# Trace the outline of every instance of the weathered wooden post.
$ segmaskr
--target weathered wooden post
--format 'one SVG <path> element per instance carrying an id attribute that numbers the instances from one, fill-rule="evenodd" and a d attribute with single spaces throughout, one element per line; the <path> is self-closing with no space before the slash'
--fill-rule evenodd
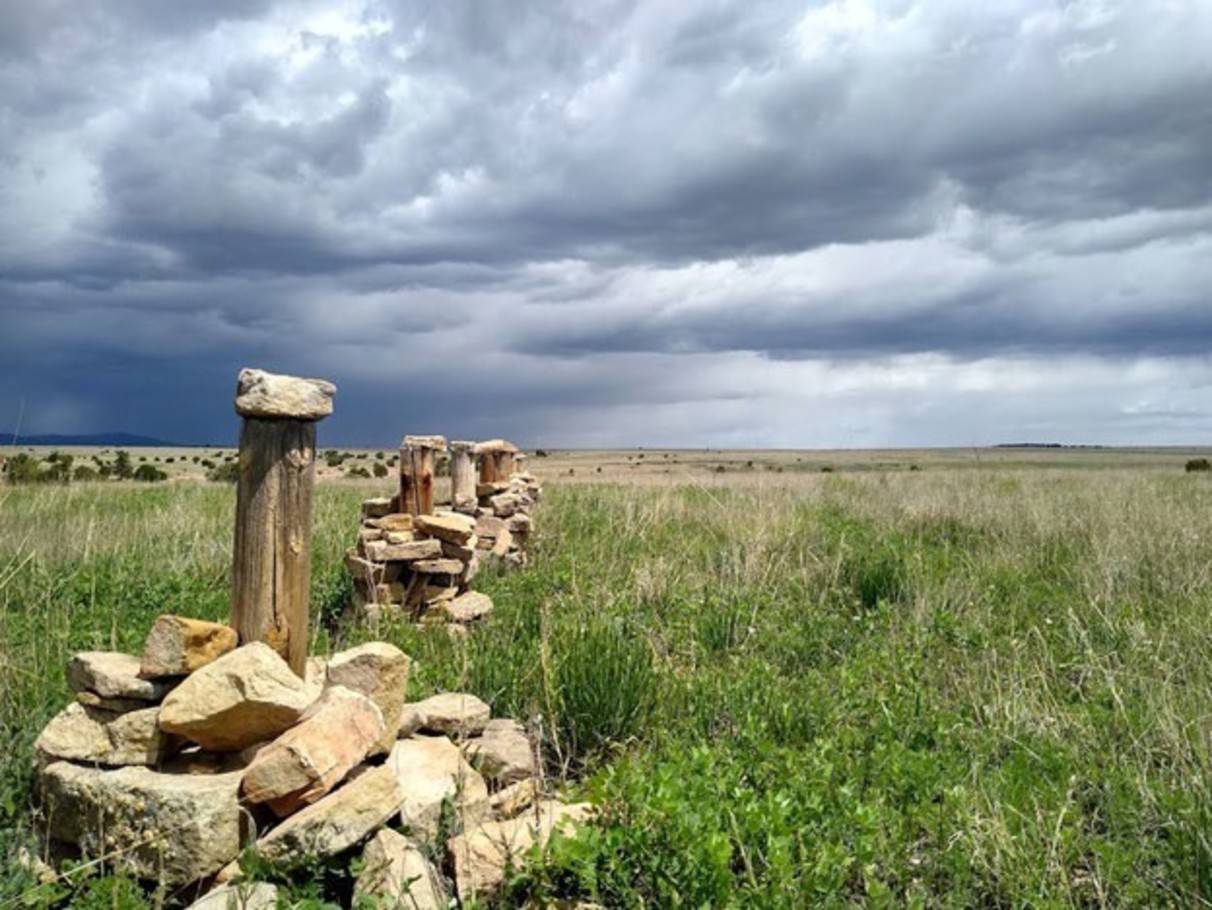
<path id="1" fill-rule="evenodd" d="M 474 512 L 477 504 L 476 487 L 477 479 L 473 460 L 474 442 L 466 441 L 450 441 L 450 452 L 451 503 L 453 510 L 463 512 Z"/>
<path id="2" fill-rule="evenodd" d="M 413 515 L 432 514 L 434 502 L 435 454 L 446 449 L 446 439 L 441 436 L 405 436 L 400 449 L 400 511 Z"/>
<path id="3" fill-rule="evenodd" d="M 517 447 L 503 439 L 495 439 L 476 444 L 475 451 L 480 457 L 479 484 L 506 483 L 513 468 L 513 457 L 518 451 Z"/>
<path id="4" fill-rule="evenodd" d="M 236 516 L 232 577 L 231 624 L 238 632 L 241 642 L 262 641 L 274 648 L 302 678 L 307 654 L 310 574 L 310 548 L 315 468 L 315 423 L 332 413 L 333 383 L 274 374 L 246 368 L 239 373 L 235 407 L 242 420 L 239 451 Z"/>

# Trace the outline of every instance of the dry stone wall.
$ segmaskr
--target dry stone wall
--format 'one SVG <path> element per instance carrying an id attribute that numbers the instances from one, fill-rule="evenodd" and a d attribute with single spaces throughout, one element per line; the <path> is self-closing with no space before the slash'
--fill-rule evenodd
<path id="1" fill-rule="evenodd" d="M 480 443 L 457 441 L 450 443 L 451 501 L 442 508 L 433 505 L 434 454 L 448 449 L 445 439 L 439 436 L 407 436 L 401 448 L 401 480 L 398 494 L 364 500 L 357 542 L 346 552 L 346 566 L 355 583 L 354 611 L 373 620 L 388 614 L 405 614 L 421 622 L 470 624 L 487 616 L 494 606 L 488 596 L 469 589 L 482 564 L 495 559 L 522 566 L 533 525 L 532 513 L 543 493 L 535 476 L 521 468 L 525 457 L 513 444 L 501 439 Z"/>
<path id="2" fill-rule="evenodd" d="M 102 857 L 116 868 L 168 886 L 205 908 L 221 907 L 238 895 L 255 895 L 255 906 L 274 907 L 273 885 L 242 883 L 237 857 L 250 846 L 271 863 L 318 857 L 359 864 L 355 895 L 397 906 L 436 908 L 493 897 L 509 866 L 556 830 L 589 817 L 588 805 L 564 805 L 545 792 L 535 739 L 519 721 L 492 717 L 489 705 L 469 693 L 447 692 L 410 704 L 405 701 L 411 659 L 389 642 L 370 642 L 326 658 L 310 657 L 301 678 L 271 646 L 259 641 L 237 645 L 235 630 L 221 624 L 164 615 L 154 625 L 142 656 L 87 651 L 72 658 L 68 675 L 77 697 L 41 731 L 36 743 L 43 835 L 86 862 Z"/>

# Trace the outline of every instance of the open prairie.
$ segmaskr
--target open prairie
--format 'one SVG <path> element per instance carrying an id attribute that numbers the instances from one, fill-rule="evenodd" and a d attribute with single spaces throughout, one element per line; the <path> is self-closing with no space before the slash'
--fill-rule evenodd
<path id="1" fill-rule="evenodd" d="M 596 824 L 513 875 L 504 905 L 577 897 L 610 906 L 1203 906 L 1212 901 L 1209 773 L 1212 690 L 1212 476 L 1182 471 L 1195 450 L 996 450 L 871 452 L 552 452 L 529 463 L 546 484 L 529 566 L 476 579 L 497 605 L 491 622 L 462 639 L 406 624 L 372 628 L 340 622 L 351 592 L 341 559 L 357 525 L 360 499 L 388 488 L 390 480 L 350 480 L 317 487 L 312 590 L 314 653 L 378 636 L 394 642 L 414 658 L 409 700 L 455 688 L 479 694 L 500 714 L 531 720 L 542 732 L 546 773 L 571 796 L 587 795 L 604 807 Z M 137 651 L 150 622 L 163 611 L 220 619 L 227 617 L 234 494 L 229 484 L 109 482 L 0 488 L 0 854 L 34 845 L 33 738 L 70 696 L 63 665 L 72 652 L 95 647 Z M 0 907 L 58 900 L 89 906 L 153 906 L 178 896 L 109 875 L 103 862 L 47 887 L 11 859 L 0 887 Z M 347 894 L 349 885 L 318 866 L 288 880 L 284 895 L 306 907 Z"/>

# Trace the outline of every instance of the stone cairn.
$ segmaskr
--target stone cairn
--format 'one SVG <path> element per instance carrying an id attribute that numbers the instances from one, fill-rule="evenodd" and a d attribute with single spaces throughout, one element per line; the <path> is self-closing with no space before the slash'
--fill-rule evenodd
<path id="1" fill-rule="evenodd" d="M 389 906 L 436 908 L 492 897 L 524 852 L 592 815 L 587 804 L 564 804 L 546 794 L 535 740 L 517 720 L 490 717 L 490 707 L 471 693 L 442 693 L 417 703 L 406 703 L 410 658 L 388 642 L 372 642 L 326 657 L 306 657 L 307 586 L 291 583 L 306 564 L 310 541 L 310 496 L 314 475 L 314 421 L 331 411 L 332 385 L 244 370 L 236 405 L 243 418 L 230 625 L 168 614 L 155 620 L 140 655 L 98 651 L 76 654 L 66 669 L 76 699 L 47 724 L 35 743 L 42 808 L 40 822 L 50 853 L 72 848 L 83 856 L 169 886 L 174 897 L 198 908 L 275 907 L 274 886 L 242 881 L 237 857 L 249 846 L 270 862 L 289 863 L 307 858 L 362 859 L 354 896 L 374 898 Z M 475 550 L 464 533 L 442 535 L 449 525 L 438 512 L 430 539 Z M 264 407 L 250 408 L 247 393 L 258 390 Z M 279 547 L 290 548 L 294 558 L 284 566 Z"/>
<path id="2" fill-rule="evenodd" d="M 400 448 L 400 491 L 392 496 L 364 500 L 357 544 L 346 552 L 346 566 L 355 583 L 354 610 L 373 620 L 388 614 L 408 613 L 417 621 L 467 624 L 486 617 L 494 608 L 488 595 L 470 590 L 470 584 L 484 561 L 497 558 L 515 566 L 525 564 L 527 543 L 532 527 L 532 511 L 543 493 L 535 476 L 521 469 L 525 458 L 515 445 L 501 439 L 485 442 L 447 441 L 441 436 L 406 436 Z M 437 454 L 450 452 L 451 499 L 446 508 L 435 508 L 433 488 Z"/>

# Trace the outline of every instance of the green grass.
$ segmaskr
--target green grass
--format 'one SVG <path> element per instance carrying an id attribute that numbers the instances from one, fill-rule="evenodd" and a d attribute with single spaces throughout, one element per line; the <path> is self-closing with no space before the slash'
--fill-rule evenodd
<path id="1" fill-rule="evenodd" d="M 345 629 L 317 622 L 314 649 L 321 652 L 379 635 L 413 655 L 412 697 L 459 687 L 493 702 L 495 713 L 526 719 L 542 729 L 549 774 L 603 805 L 602 823 L 517 875 L 506 901 L 579 896 L 611 906 L 778 907 L 869 905 L 934 907 L 1203 906 L 1212 901 L 1209 735 L 1212 725 L 1212 485 L 1207 477 L 1150 471 L 989 471 L 824 475 L 725 487 L 551 486 L 529 569 L 476 581 L 498 604 L 492 622 L 463 641 L 406 625 Z M 217 485 L 90 486 L 0 490 L 0 848 L 8 852 L 29 839 L 33 738 L 68 696 L 62 668 L 69 653 L 88 646 L 136 649 L 159 611 L 225 617 L 233 491 Z M 369 486 L 333 485 L 318 488 L 312 605 L 317 616 L 338 617 L 349 592 L 339 561 Z M 96 877 L 67 900 L 137 907 L 142 898 L 112 877 Z M 0 906 L 23 886 L 0 883 Z M 315 883 L 299 882 L 299 894 L 317 894 Z"/>

